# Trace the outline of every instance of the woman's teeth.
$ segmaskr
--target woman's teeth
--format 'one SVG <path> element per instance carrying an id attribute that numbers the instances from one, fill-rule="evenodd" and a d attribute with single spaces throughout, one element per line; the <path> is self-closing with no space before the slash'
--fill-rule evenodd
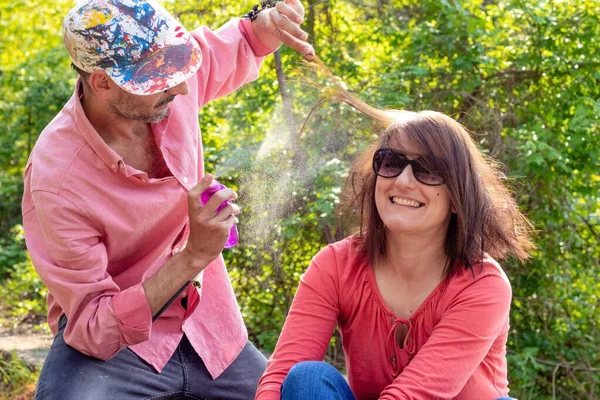
<path id="1" fill-rule="evenodd" d="M 402 205 L 417 208 L 421 207 L 423 204 L 420 203 L 415 201 L 410 200 L 397 197 L 392 197 L 391 201 L 395 204 Z"/>

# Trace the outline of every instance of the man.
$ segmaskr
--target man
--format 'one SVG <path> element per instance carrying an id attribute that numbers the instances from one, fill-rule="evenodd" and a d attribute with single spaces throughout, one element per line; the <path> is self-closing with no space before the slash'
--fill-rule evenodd
<path id="1" fill-rule="evenodd" d="M 37 399 L 173 399 L 186 397 L 200 399 L 251 399 L 267 361 L 249 341 L 220 252 L 239 211 L 233 190 L 218 191 L 204 207 L 198 197 L 214 180 L 204 175 L 197 113 L 203 105 L 256 78 L 263 57 L 284 43 L 311 58 L 314 52 L 300 26 L 304 11 L 299 0 L 288 0 L 250 12 L 248 18 L 232 21 L 214 33 L 205 27 L 189 33 L 161 6 L 150 0 L 88 0 L 71 10 L 63 23 L 63 37 L 74 68 L 80 73 L 73 97 L 41 134 L 26 166 L 23 213 L 26 241 L 34 266 L 49 289 L 48 306 L 50 328 L 56 337 L 40 375 L 36 395 Z M 222 202 L 230 203 L 217 213 L 216 209 Z"/>

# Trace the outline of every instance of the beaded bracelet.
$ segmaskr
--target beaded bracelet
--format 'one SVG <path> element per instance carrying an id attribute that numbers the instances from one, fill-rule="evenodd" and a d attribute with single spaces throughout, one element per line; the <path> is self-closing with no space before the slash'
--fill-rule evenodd
<path id="1" fill-rule="evenodd" d="M 260 12 L 266 9 L 274 7 L 277 2 L 278 1 L 270 0 L 262 0 L 262 1 L 260 5 L 260 9 L 258 4 L 255 4 L 250 12 L 249 12 L 243 17 L 252 20 L 253 21 L 255 20 Z"/>

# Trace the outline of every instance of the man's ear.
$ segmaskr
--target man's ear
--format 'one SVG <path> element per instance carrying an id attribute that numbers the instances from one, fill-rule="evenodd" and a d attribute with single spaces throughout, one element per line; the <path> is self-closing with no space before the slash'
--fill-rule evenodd
<path id="1" fill-rule="evenodd" d="M 116 84 L 105 72 L 100 70 L 97 70 L 89 74 L 88 83 L 91 89 L 97 97 L 103 100 L 111 100 L 116 98 L 119 94 L 120 88 Z"/>

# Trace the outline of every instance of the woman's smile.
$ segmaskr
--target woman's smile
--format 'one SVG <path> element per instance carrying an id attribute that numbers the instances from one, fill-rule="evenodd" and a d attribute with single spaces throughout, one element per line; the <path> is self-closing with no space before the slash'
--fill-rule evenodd
<path id="1" fill-rule="evenodd" d="M 394 196 L 389 199 L 394 203 L 394 204 L 403 206 L 407 206 L 413 208 L 420 208 L 424 206 L 424 204 L 414 200 L 401 197 Z"/>

